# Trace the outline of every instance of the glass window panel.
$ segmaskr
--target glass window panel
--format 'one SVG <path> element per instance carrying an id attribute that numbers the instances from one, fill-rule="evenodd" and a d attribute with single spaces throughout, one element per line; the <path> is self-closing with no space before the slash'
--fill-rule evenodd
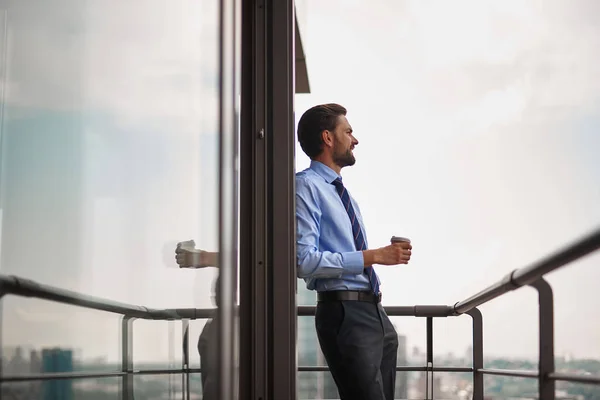
<path id="1" fill-rule="evenodd" d="M 218 244 L 218 37 L 218 1 L 177 1 L 157 0 L 138 2 L 87 0 L 0 0 L 1 135 L 0 140 L 0 273 L 30 279 L 40 283 L 108 299 L 154 308 L 212 308 L 216 268 L 180 269 L 175 260 L 176 243 L 193 239 L 195 248 L 216 253 Z M 78 358 L 120 368 L 120 319 L 114 315 L 46 302 L 5 297 L 2 301 L 2 348 L 6 351 L 19 347 L 40 351 L 49 345 L 69 350 Z M 137 363 L 173 364 L 181 361 L 181 322 L 134 321 L 134 356 Z M 197 344 L 199 331 L 189 340 Z M 73 369 L 84 367 L 74 362 Z"/>

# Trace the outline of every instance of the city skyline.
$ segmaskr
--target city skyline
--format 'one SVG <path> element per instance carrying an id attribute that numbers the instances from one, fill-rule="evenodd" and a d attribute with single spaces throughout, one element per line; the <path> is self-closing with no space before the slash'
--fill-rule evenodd
<path id="1" fill-rule="evenodd" d="M 106 360 L 83 361 L 74 349 L 61 349 L 54 348 L 33 350 L 26 352 L 21 349 L 3 349 L 4 358 L 0 364 L 0 368 L 5 376 L 44 372 L 92 372 L 113 371 L 119 369 L 120 363 L 107 363 Z M 427 387 L 433 388 L 434 396 L 450 400 L 466 400 L 471 398 L 473 387 L 471 373 L 435 373 L 428 378 L 424 372 L 398 372 L 396 395 L 400 398 L 424 398 Z M 62 385 L 54 385 L 50 382 L 24 382 L 14 385 L 2 386 L 3 394 L 9 394 L 15 399 L 31 400 L 41 397 L 67 399 L 66 395 L 59 395 L 59 390 L 77 398 L 84 395 L 105 396 L 100 399 L 110 398 L 121 390 L 119 381 L 90 378 L 85 380 L 61 381 Z M 521 398 L 536 399 L 537 383 L 535 379 L 521 379 L 486 376 L 485 391 L 486 399 L 505 398 L 512 395 Z M 302 399 L 338 399 L 336 387 L 327 372 L 298 373 L 298 396 Z M 136 398 L 145 399 L 154 399 L 159 393 L 172 397 L 181 393 L 181 380 L 172 374 L 168 380 L 163 376 L 148 375 L 143 379 L 137 379 L 134 386 Z M 600 395 L 600 388 L 563 382 L 558 382 L 556 391 L 557 399 L 566 400 L 594 399 Z M 583 375 L 600 375 L 600 361 L 569 360 L 558 358 L 556 367 L 558 371 Z M 535 368 L 535 362 L 502 358 L 486 360 L 487 368 L 506 368 L 514 370 L 530 370 Z M 402 348 L 402 336 L 400 334 L 399 365 L 424 365 L 425 354 L 413 351 L 411 354 Z M 460 356 L 447 355 L 434 358 L 434 366 L 469 366 L 467 354 Z M 201 398 L 201 388 L 199 374 L 190 374 L 190 393 L 193 398 Z M 134 368 L 159 370 L 166 368 L 174 368 L 172 364 L 158 362 L 138 364 Z M 309 340 L 304 342 L 309 347 L 298 347 L 302 356 L 314 357 L 314 347 Z M 300 336 L 310 339 L 313 332 L 301 328 Z M 404 363 L 400 359 L 406 356 L 409 361 Z"/>

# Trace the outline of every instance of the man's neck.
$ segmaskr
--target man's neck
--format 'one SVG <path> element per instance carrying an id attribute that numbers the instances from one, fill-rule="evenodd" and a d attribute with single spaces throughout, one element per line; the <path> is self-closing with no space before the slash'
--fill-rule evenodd
<path id="1" fill-rule="evenodd" d="M 312 160 L 320 162 L 328 167 L 341 176 L 341 167 L 334 162 L 333 161 L 330 157 L 321 156 L 317 156 Z"/>

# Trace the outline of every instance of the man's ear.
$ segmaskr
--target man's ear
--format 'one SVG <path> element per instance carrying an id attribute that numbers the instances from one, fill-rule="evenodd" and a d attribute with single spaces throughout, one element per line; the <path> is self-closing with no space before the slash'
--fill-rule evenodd
<path id="1" fill-rule="evenodd" d="M 333 132 L 326 130 L 325 130 L 321 132 L 322 140 L 325 147 L 333 147 L 334 143 L 334 141 Z"/>

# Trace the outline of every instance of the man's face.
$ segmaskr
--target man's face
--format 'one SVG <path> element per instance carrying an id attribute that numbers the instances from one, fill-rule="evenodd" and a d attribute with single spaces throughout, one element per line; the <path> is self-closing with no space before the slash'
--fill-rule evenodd
<path id="1" fill-rule="evenodd" d="M 358 140 L 354 137 L 352 128 L 345 116 L 339 116 L 337 125 L 334 132 L 333 161 L 341 168 L 354 165 L 356 161 L 353 152 L 354 147 L 358 144 Z"/>

